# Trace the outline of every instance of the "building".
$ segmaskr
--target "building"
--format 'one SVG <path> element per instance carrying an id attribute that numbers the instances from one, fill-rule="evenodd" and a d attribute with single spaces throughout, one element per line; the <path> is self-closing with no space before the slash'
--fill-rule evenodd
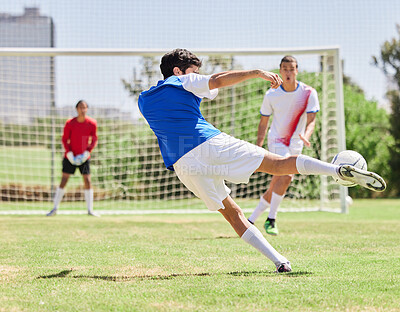
<path id="1" fill-rule="evenodd" d="M 55 80 L 54 61 L 53 57 L 24 57 L 0 56 L 0 122 L 8 123 L 27 124 L 32 123 L 36 118 L 48 116 L 52 106 L 54 106 L 55 91 L 54 84 Z M 47 47 L 55 47 L 55 29 L 53 21 L 51 17 L 41 16 L 39 8 L 33 7 L 25 8 L 23 15 L 13 15 L 6 13 L 0 13 L 0 47 L 24 47 L 28 48 Z"/>

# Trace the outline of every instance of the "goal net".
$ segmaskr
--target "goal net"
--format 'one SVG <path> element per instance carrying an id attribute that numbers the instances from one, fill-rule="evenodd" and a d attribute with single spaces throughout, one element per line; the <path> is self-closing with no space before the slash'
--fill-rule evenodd
<path id="1" fill-rule="evenodd" d="M 89 104 L 88 115 L 96 119 L 98 124 L 98 146 L 92 151 L 91 174 L 95 202 L 94 209 L 104 213 L 146 213 L 206 210 L 205 205 L 184 187 L 173 172 L 167 170 L 163 163 L 156 138 L 138 111 L 137 100 L 139 93 L 162 79 L 159 70 L 160 58 L 167 50 L 112 50 L 1 48 L 0 53 L 0 188 L 0 212 L 11 211 L 39 212 L 51 210 L 54 192 L 61 179 L 63 149 L 61 138 L 65 122 L 76 115 L 75 104 L 82 98 Z M 321 109 L 317 116 L 317 125 L 311 140 L 312 148 L 304 148 L 303 153 L 329 162 L 337 152 L 345 148 L 342 78 L 338 47 L 280 50 L 220 50 L 194 51 L 203 61 L 202 73 L 209 74 L 223 70 L 261 68 L 277 72 L 280 60 L 285 55 L 293 55 L 298 59 L 299 67 L 298 79 L 316 89 L 318 93 Z M 233 87 L 222 89 L 215 100 L 203 100 L 201 107 L 204 117 L 219 129 L 240 139 L 255 143 L 260 116 L 259 111 L 268 83 L 259 79 L 247 81 Z M 340 187 L 329 177 L 296 175 L 282 203 L 282 211 L 311 211 L 320 210 L 346 212 L 346 201 L 347 189 Z M 251 211 L 257 203 L 260 196 L 268 187 L 271 175 L 256 172 L 247 184 L 227 184 L 232 190 L 232 196 L 245 211 Z M 82 178 L 78 170 L 69 180 L 63 200 L 60 206 L 60 212 L 85 212 Z"/>

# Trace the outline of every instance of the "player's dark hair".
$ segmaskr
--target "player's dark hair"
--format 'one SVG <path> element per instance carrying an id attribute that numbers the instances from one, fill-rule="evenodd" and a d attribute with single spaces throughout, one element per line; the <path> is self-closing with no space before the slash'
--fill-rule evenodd
<path id="1" fill-rule="evenodd" d="M 84 103 L 86 103 L 87 107 L 89 107 L 86 101 L 82 100 L 79 100 L 76 105 L 75 107 L 78 108 L 79 104 Z"/>
<path id="2" fill-rule="evenodd" d="M 297 59 L 294 57 L 290 55 L 286 55 L 286 56 L 282 58 L 280 65 L 281 68 L 282 63 L 287 62 L 295 62 L 296 64 L 296 68 L 298 68 L 298 66 Z"/>
<path id="3" fill-rule="evenodd" d="M 188 68 L 193 65 L 200 68 L 202 64 L 201 60 L 195 55 L 191 52 L 185 49 L 176 49 L 170 52 L 169 52 L 162 57 L 160 66 L 161 72 L 165 79 L 173 75 L 174 75 L 173 70 L 174 67 L 178 67 L 183 73 Z"/>

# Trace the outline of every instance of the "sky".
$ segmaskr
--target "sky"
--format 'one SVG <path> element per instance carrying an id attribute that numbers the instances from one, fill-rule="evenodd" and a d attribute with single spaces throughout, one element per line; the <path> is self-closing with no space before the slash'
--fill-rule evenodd
<path id="1" fill-rule="evenodd" d="M 254 0 L 206 0 L 202 1 L 186 0 L 83 0 L 0 0 L 0 11 L 18 15 L 23 13 L 23 7 L 38 6 L 42 14 L 53 17 L 56 28 L 56 48 L 159 48 L 168 51 L 177 47 L 186 48 L 190 50 L 220 48 L 286 48 L 332 46 L 339 46 L 345 74 L 364 89 L 367 98 L 377 100 L 382 107 L 388 104 L 384 94 L 387 90 L 387 82 L 382 72 L 371 64 L 373 54 L 379 56 L 381 44 L 397 36 L 396 23 L 400 24 L 400 0 L 290 0 L 286 1 Z M 78 59 L 75 65 L 59 63 L 57 77 L 58 105 L 63 106 L 73 103 L 80 98 L 84 98 L 91 102 L 114 102 L 121 107 L 128 107 L 132 105 L 132 100 L 121 86 L 120 81 L 109 82 L 108 88 L 98 87 L 105 79 L 113 64 L 105 62 L 100 66 L 93 63 L 90 75 L 81 71 L 88 61 Z M 132 77 L 134 62 L 128 66 L 124 65 L 119 74 L 128 79 Z M 253 64 L 262 68 L 266 64 Z"/>

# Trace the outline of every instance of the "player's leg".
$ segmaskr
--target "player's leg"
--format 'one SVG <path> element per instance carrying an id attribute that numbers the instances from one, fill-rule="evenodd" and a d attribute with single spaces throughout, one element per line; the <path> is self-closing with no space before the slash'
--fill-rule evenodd
<path id="1" fill-rule="evenodd" d="M 62 163 L 63 167 L 62 172 L 62 176 L 61 181 L 59 186 L 56 190 L 53 201 L 53 208 L 48 214 L 47 212 L 47 216 L 52 216 L 56 215 L 60 202 L 61 202 L 65 192 L 65 185 L 66 187 L 68 181 L 71 174 L 74 174 L 76 167 L 72 164 L 71 164 L 67 158 L 64 158 Z"/>
<path id="2" fill-rule="evenodd" d="M 259 216 L 270 206 L 269 215 L 275 215 L 279 205 L 279 198 L 276 196 L 274 196 L 273 207 L 270 207 L 271 201 L 272 193 L 285 194 L 287 188 L 286 185 L 281 185 L 285 182 L 283 177 L 279 176 L 272 176 L 271 182 L 267 191 L 263 195 L 260 200 L 256 208 L 250 217 L 249 221 L 254 223 Z M 293 153 L 290 147 L 285 145 L 282 143 L 273 141 L 268 141 L 268 151 L 281 156 L 285 157 L 287 156 L 301 154 L 299 153 Z M 274 221 L 269 222 L 268 219 L 264 225 L 264 228 L 268 227 L 267 233 L 275 235 L 278 233 L 273 233 L 275 230 L 273 226 Z M 270 217 L 274 219 L 274 217 Z M 278 185 L 275 184 L 278 183 Z"/>
<path id="3" fill-rule="evenodd" d="M 279 199 L 282 199 L 290 182 L 288 181 L 289 184 L 285 185 L 288 178 L 283 178 L 283 176 L 273 176 L 269 188 L 263 195 L 260 199 L 259 203 L 252 215 L 250 216 L 249 220 L 253 222 L 269 207 L 269 218 L 264 225 L 268 234 L 277 235 L 277 228 L 274 227 L 274 221 L 277 211 L 279 204 L 280 204 Z M 284 157 L 292 155 L 300 154 L 300 151 L 296 150 L 295 152 L 291 150 L 290 146 L 287 146 L 282 143 L 268 140 L 268 150 L 273 153 Z M 274 200 L 272 201 L 272 193 L 283 195 L 281 196 L 273 196 Z"/>
<path id="4" fill-rule="evenodd" d="M 251 225 L 251 224 L 245 217 L 240 207 L 234 201 L 230 196 L 227 196 L 222 202 L 224 206 L 224 209 L 220 209 L 218 210 L 225 218 L 230 224 L 238 235 L 241 237 Z"/>
<path id="5" fill-rule="evenodd" d="M 235 203 L 229 195 L 230 189 L 226 187 L 224 181 L 227 180 L 234 183 L 247 183 L 251 175 L 259 166 L 264 157 L 264 149 L 243 141 L 238 140 L 225 134 L 221 134 L 205 142 L 189 152 L 179 159 L 174 165 L 175 172 L 182 183 L 199 198 L 203 200 L 209 210 L 214 211 L 219 211 L 231 225 L 238 235 L 245 241 L 256 248 L 276 264 L 279 272 L 290 271 L 290 265 L 285 258 L 278 253 L 265 239 L 259 230 L 248 222 L 239 206 Z"/>
<path id="6" fill-rule="evenodd" d="M 272 194 L 274 187 L 274 186 L 277 180 L 277 179 L 275 178 L 279 176 L 272 176 L 269 188 L 268 189 L 262 196 L 264 200 L 268 202 L 269 205 L 271 201 L 271 199 Z"/>
<path id="7" fill-rule="evenodd" d="M 273 262 L 277 268 L 277 272 L 290 272 L 291 270 L 290 264 L 288 260 L 274 249 L 263 236 L 261 232 L 253 225 L 247 220 L 243 213 L 241 209 L 233 200 L 229 195 L 222 202 L 225 208 L 218 210 L 225 218 L 231 225 L 238 235 L 247 243 L 251 245 L 258 250 L 265 256 Z"/>
<path id="8" fill-rule="evenodd" d="M 91 187 L 91 179 L 90 174 L 84 174 L 83 177 L 85 187 L 84 188 L 84 194 L 85 200 L 87 207 L 88 215 L 99 217 L 99 215 L 93 211 L 93 207 L 94 193 L 92 188 Z"/>
<path id="9" fill-rule="evenodd" d="M 91 189 L 92 188 L 91 185 L 91 175 L 89 174 L 82 174 L 84 185 L 84 189 L 87 190 Z"/>
<path id="10" fill-rule="evenodd" d="M 261 196 L 258 204 L 255 209 L 251 215 L 248 219 L 250 223 L 254 224 L 259 217 L 267 210 L 270 205 L 271 197 L 272 190 L 276 181 L 273 176 L 269 185 L 269 187 L 265 193 Z"/>
<path id="11" fill-rule="evenodd" d="M 275 175 L 282 175 L 299 174 L 297 173 L 306 174 L 317 174 L 326 175 L 337 176 L 337 170 L 338 166 L 320 161 L 316 159 L 302 155 L 294 156 L 289 156 L 285 157 L 275 154 L 268 152 L 266 152 L 262 161 L 256 172 L 263 172 Z M 308 160 L 307 170 L 304 163 Z"/>
<path id="12" fill-rule="evenodd" d="M 67 184 L 68 181 L 71 174 L 63 172 L 62 175 L 61 181 L 59 187 L 60 189 L 64 189 Z"/>
<path id="13" fill-rule="evenodd" d="M 294 175 L 273 176 L 274 184 L 268 191 L 265 198 L 270 204 L 270 207 L 268 217 L 264 224 L 264 228 L 267 234 L 274 235 L 278 235 L 279 233 L 276 221 L 278 209 L 292 180 L 293 180 Z M 268 147 L 269 151 L 282 156 L 286 157 L 292 155 L 297 155 L 301 154 L 303 146 L 303 142 L 298 142 L 294 139 L 288 147 L 282 143 L 273 141 L 268 143 Z"/>
<path id="14" fill-rule="evenodd" d="M 70 175 L 70 174 L 62 172 L 62 178 L 59 186 L 56 190 L 53 201 L 53 208 L 48 214 L 47 212 L 47 216 L 53 216 L 56 214 L 59 207 L 60 202 L 61 202 L 65 192 L 65 187 L 69 179 Z"/>
<path id="15" fill-rule="evenodd" d="M 293 175 L 285 175 L 283 176 L 273 176 L 274 184 L 269 190 L 268 194 L 266 194 L 269 200 L 270 204 L 270 208 L 269 212 L 268 217 L 264 224 L 264 228 L 267 234 L 274 235 L 278 235 L 279 231 L 276 222 L 276 220 L 278 209 L 291 182 L 293 178 Z"/>
<path id="16" fill-rule="evenodd" d="M 371 190 L 380 192 L 385 190 L 386 185 L 383 179 L 375 173 L 359 169 L 349 165 L 345 165 L 339 166 L 321 161 L 311 157 L 303 155 L 284 157 L 274 154 L 266 152 L 261 164 L 256 171 L 264 172 L 276 175 L 280 175 L 295 174 L 299 173 L 305 175 L 328 175 L 358 184 Z"/>
<path id="17" fill-rule="evenodd" d="M 87 160 L 86 162 L 79 166 L 79 169 L 82 175 L 84 184 L 84 194 L 85 200 L 87 207 L 88 215 L 99 217 L 100 217 L 100 215 L 94 212 L 93 209 L 94 193 L 92 188 L 90 170 L 90 160 Z"/>

